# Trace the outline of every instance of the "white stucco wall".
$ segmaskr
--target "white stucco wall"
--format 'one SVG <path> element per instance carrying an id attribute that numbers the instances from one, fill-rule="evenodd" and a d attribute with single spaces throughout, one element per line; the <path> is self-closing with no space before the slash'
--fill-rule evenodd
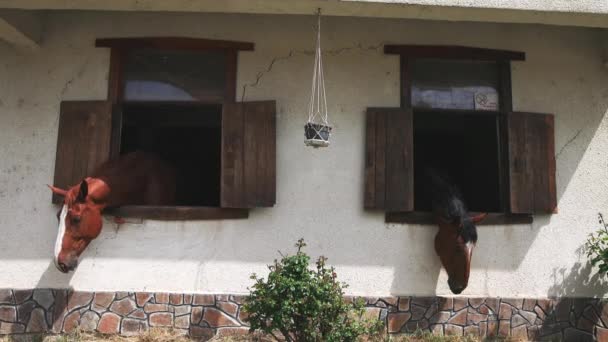
<path id="1" fill-rule="evenodd" d="M 606 173 L 608 144 L 608 70 L 602 64 L 602 33 L 596 30 L 526 25 L 430 22 L 403 20 L 328 17 L 324 23 L 325 66 L 329 104 L 335 131 L 331 148 L 315 150 L 303 146 L 302 126 L 305 121 L 312 64 L 313 18 L 304 16 L 276 16 L 201 14 L 160 14 L 61 12 L 48 15 L 43 47 L 37 53 L 24 53 L 0 44 L 0 265 L 0 288 L 69 287 L 82 290 L 138 290 L 213 293 L 244 293 L 252 272 L 265 273 L 266 265 L 278 256 L 277 250 L 290 253 L 297 238 L 305 237 L 311 256 L 325 255 L 337 268 L 340 279 L 350 283 L 349 293 L 364 295 L 415 295 L 450 294 L 446 276 L 432 248 L 435 226 L 386 225 L 382 214 L 363 211 L 364 110 L 369 106 L 399 106 L 399 57 L 382 54 L 383 43 L 463 45 L 526 51 L 528 61 L 512 63 L 514 109 L 518 110 L 556 113 L 557 182 L 560 214 L 536 217 L 532 225 L 480 226 L 478 246 L 475 250 L 470 283 L 464 295 L 517 296 L 575 295 L 580 296 L 605 295 L 602 288 L 586 282 L 591 268 L 584 266 L 580 251 L 587 235 L 597 227 L 596 214 L 608 208 L 608 177 Z M 89 246 L 76 272 L 66 276 L 56 271 L 51 259 L 57 224 L 46 183 L 52 183 L 60 101 L 106 99 L 109 50 L 93 48 L 94 38 L 123 36 L 187 36 L 256 42 L 256 50 L 239 54 L 238 97 L 246 100 L 277 99 L 277 205 L 270 209 L 253 210 L 248 220 L 183 222 L 146 221 L 142 224 L 125 224 L 118 231 L 107 221 L 100 237 Z"/>

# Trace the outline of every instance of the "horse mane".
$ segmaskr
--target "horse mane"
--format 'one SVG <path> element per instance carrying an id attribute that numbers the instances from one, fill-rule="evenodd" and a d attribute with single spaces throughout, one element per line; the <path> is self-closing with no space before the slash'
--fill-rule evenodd
<path id="1" fill-rule="evenodd" d="M 476 227 L 475 225 L 467 215 L 463 220 L 462 224 L 462 228 L 459 233 L 463 238 L 465 242 L 471 242 L 476 243 L 478 238 L 477 233 Z"/>
<path id="2" fill-rule="evenodd" d="M 459 188 L 447 173 L 434 168 L 429 167 L 425 169 L 425 175 L 427 179 L 428 188 L 434 214 L 438 216 L 443 220 L 458 225 L 461 229 L 458 230 L 459 235 L 463 238 L 465 242 L 471 242 L 475 243 L 477 240 L 477 234 L 476 227 L 469 216 L 466 204 L 463 196 Z"/>

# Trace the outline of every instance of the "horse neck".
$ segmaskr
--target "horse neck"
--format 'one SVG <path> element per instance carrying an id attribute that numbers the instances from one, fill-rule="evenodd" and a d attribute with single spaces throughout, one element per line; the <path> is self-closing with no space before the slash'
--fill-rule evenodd
<path id="1" fill-rule="evenodd" d="M 88 195 L 96 204 L 100 205 L 102 209 L 107 206 L 110 198 L 111 189 L 108 181 L 100 177 L 87 177 L 86 180 L 88 184 L 89 189 L 89 193 Z"/>
<path id="2" fill-rule="evenodd" d="M 455 237 L 459 235 L 459 231 L 460 229 L 457 225 L 450 223 L 442 221 L 444 220 L 439 220 L 438 224 L 439 228 L 438 234 Z"/>

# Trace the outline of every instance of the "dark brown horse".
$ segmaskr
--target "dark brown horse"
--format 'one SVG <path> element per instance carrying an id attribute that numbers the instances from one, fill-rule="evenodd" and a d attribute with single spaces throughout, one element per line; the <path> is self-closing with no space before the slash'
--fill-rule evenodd
<path id="1" fill-rule="evenodd" d="M 461 193 L 456 185 L 447 177 L 432 169 L 426 169 L 430 186 L 433 211 L 439 230 L 435 238 L 435 249 L 448 275 L 448 284 L 453 294 L 459 294 L 467 287 L 468 283 L 472 253 L 477 241 L 477 233 L 475 224 L 483 220 L 487 214 L 481 214 L 474 216 L 470 216 Z"/>
<path id="2" fill-rule="evenodd" d="M 50 186 L 52 192 L 64 197 L 64 203 L 58 215 L 59 223 L 59 230 L 56 242 L 54 259 L 56 267 L 62 272 L 66 273 L 76 268 L 79 257 L 92 240 L 98 236 L 102 228 L 102 212 L 103 208 L 130 204 L 135 205 L 167 205 L 174 204 L 175 198 L 175 173 L 172 167 L 153 155 L 141 152 L 134 152 L 103 164 L 78 184 L 66 190 Z"/>

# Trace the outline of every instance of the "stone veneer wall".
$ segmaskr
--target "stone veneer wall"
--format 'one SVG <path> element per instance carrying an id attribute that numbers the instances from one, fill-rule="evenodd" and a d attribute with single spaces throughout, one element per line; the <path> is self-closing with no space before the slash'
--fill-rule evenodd
<path id="1" fill-rule="evenodd" d="M 245 313 L 241 310 L 243 296 L 125 292 L 84 292 L 64 290 L 37 289 L 33 290 L 0 290 L 0 334 L 37 333 L 54 333 L 69 332 L 78 327 L 83 330 L 109 334 L 134 335 L 153 327 L 171 327 L 184 334 L 208 339 L 215 335 L 244 334 L 248 332 Z M 582 341 L 589 340 L 608 341 L 608 306 L 605 300 L 589 298 L 531 299 L 444 297 L 384 297 L 380 298 L 365 298 L 367 305 L 366 317 L 384 319 L 390 334 L 412 332 L 418 329 L 429 330 L 436 334 L 455 335 L 471 334 L 485 337 L 504 336 L 535 340 L 540 339 L 560 339 Z"/>

